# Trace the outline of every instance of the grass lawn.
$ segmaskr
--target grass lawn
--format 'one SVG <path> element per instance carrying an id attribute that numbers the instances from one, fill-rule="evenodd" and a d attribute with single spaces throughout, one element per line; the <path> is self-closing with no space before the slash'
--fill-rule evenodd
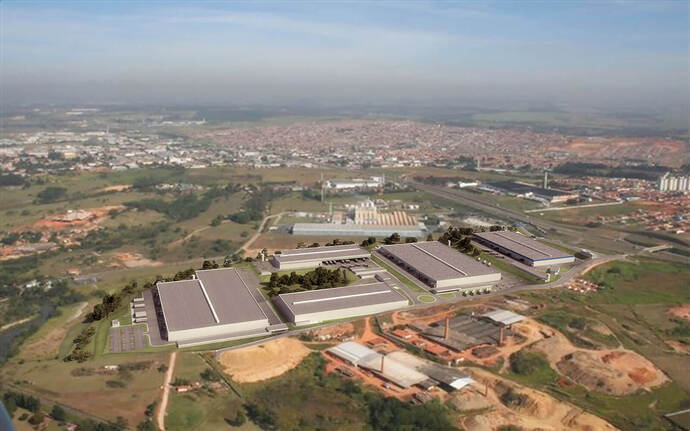
<path id="1" fill-rule="evenodd" d="M 605 264 L 593 270 L 587 274 L 586 279 L 599 283 L 606 288 L 598 294 L 591 297 L 592 303 L 643 304 L 659 303 L 672 304 L 690 302 L 690 267 L 686 265 L 668 263 L 643 259 L 636 263 L 631 262 L 617 261 Z"/>
<path id="2" fill-rule="evenodd" d="M 426 303 L 431 303 L 436 302 L 436 298 L 430 295 L 420 295 L 416 298 L 420 301 Z"/>
<path id="3" fill-rule="evenodd" d="M 424 293 L 428 292 L 422 288 L 397 271 L 377 257 L 372 254 L 371 259 L 379 265 L 384 268 L 402 283 L 404 284 L 412 290 L 417 292 Z"/>
<path id="4" fill-rule="evenodd" d="M 482 252 L 479 257 L 486 260 L 492 264 L 495 268 L 502 272 L 505 272 L 513 275 L 532 284 L 540 283 L 542 281 L 535 277 L 528 274 L 518 269 L 507 261 L 510 258 L 501 259 Z"/>
<path id="5" fill-rule="evenodd" d="M 448 292 L 444 293 L 441 293 L 437 295 L 439 297 L 445 299 L 452 299 L 456 296 L 454 292 Z"/>

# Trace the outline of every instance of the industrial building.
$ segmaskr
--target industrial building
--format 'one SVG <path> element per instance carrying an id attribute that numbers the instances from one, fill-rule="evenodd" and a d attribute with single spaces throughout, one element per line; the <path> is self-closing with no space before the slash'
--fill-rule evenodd
<path id="1" fill-rule="evenodd" d="M 508 181 L 503 181 L 486 184 L 482 187 L 491 191 L 496 191 L 517 197 L 532 198 L 549 203 L 561 203 L 580 198 L 578 193 L 562 191 L 550 188 L 534 186 L 535 185 L 520 182 Z"/>
<path id="2" fill-rule="evenodd" d="M 438 363 L 423 359 L 403 351 L 394 351 L 387 355 L 387 359 L 392 359 L 409 367 L 421 373 L 426 375 L 435 381 L 437 385 L 445 390 L 450 391 L 459 390 L 475 382 L 472 378 L 456 369 L 442 365 Z"/>
<path id="3" fill-rule="evenodd" d="M 330 354 L 346 362 L 364 369 L 402 388 L 408 388 L 415 385 L 426 389 L 437 385 L 449 391 L 461 389 L 474 381 L 466 375 L 450 368 L 421 359 L 407 353 L 399 351 L 384 355 L 355 342 L 344 342 L 327 350 Z"/>
<path id="4" fill-rule="evenodd" d="M 321 236 L 350 236 L 367 237 L 371 236 L 378 237 L 384 237 L 397 233 L 402 237 L 412 237 L 418 238 L 426 236 L 426 228 L 423 223 L 418 223 L 414 225 L 390 225 L 362 224 L 352 223 L 348 224 L 326 223 L 295 223 L 292 228 L 292 235 Z"/>
<path id="5" fill-rule="evenodd" d="M 433 293 L 455 290 L 462 290 L 485 289 L 501 280 L 501 273 L 488 265 L 463 254 L 437 241 L 427 241 L 423 242 L 383 246 L 377 249 L 380 254 L 412 275 L 430 287 Z"/>
<path id="6" fill-rule="evenodd" d="M 542 243 L 517 232 L 509 231 L 498 231 L 494 232 L 478 232 L 473 235 L 473 239 L 478 242 L 527 265 L 536 267 L 540 266 L 557 265 L 571 263 L 575 261 L 574 256 L 555 248 Z"/>
<path id="7" fill-rule="evenodd" d="M 356 259 L 366 259 L 370 258 L 370 252 L 363 248 L 356 245 L 339 245 L 333 246 L 302 248 L 288 250 L 284 250 L 280 253 L 275 254 L 272 259 L 273 266 L 279 270 L 286 270 L 312 268 L 318 267 L 325 262 L 341 262 Z"/>
<path id="8" fill-rule="evenodd" d="M 495 310 L 478 316 L 472 315 L 461 315 L 433 323 L 423 330 L 419 335 L 438 344 L 458 352 L 478 346 L 491 344 L 502 345 L 506 335 L 510 335 L 513 324 L 523 320 L 524 316 L 505 310 Z"/>
<path id="9" fill-rule="evenodd" d="M 239 271 L 233 268 L 196 271 L 194 279 L 157 283 L 155 298 L 156 308 L 160 315 L 158 319 L 164 338 L 181 346 L 248 337 L 266 333 L 269 323 L 268 319 L 251 293 Z"/>
<path id="10" fill-rule="evenodd" d="M 379 313 L 407 307 L 409 302 L 404 296 L 392 288 L 385 282 L 377 282 L 366 284 L 281 294 L 274 298 L 274 302 L 286 318 L 298 326 L 345 318 Z"/>
<path id="11" fill-rule="evenodd" d="M 337 191 L 360 190 L 382 187 L 385 183 L 385 177 L 381 176 L 373 176 L 367 179 L 334 179 L 328 180 L 325 184 L 328 189 L 332 189 Z"/>

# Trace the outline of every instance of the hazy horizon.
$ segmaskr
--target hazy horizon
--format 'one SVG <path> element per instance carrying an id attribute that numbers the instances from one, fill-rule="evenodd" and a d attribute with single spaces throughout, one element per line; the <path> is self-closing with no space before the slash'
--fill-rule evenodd
<path id="1" fill-rule="evenodd" d="M 688 72 L 688 2 L 629 2 L 487 3 L 385 2 L 372 4 L 358 3 L 142 3 L 0 2 L 2 58 L 0 86 L 4 103 L 273 104 L 304 102 L 330 104 L 543 104 L 638 109 L 688 105 L 690 88 Z"/>

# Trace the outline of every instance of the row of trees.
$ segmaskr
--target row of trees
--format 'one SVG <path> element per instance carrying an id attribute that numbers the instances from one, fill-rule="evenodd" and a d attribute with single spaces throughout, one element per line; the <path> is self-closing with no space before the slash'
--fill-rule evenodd
<path id="1" fill-rule="evenodd" d="M 294 291 L 322 289 L 347 285 L 347 280 L 346 273 L 339 269 L 330 270 L 322 267 L 317 268 L 304 274 L 300 275 L 293 271 L 289 275 L 285 274 L 281 276 L 276 273 L 272 273 L 268 283 L 270 290 L 269 294 L 273 296 Z"/>

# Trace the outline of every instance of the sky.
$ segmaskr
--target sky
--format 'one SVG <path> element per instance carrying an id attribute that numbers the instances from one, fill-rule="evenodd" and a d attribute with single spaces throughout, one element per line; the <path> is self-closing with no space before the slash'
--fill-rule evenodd
<path id="1" fill-rule="evenodd" d="M 598 106 L 613 105 L 636 107 L 689 103 L 689 5 L 688 1 L 468 1 L 464 2 L 390 1 L 366 2 L 263 2 L 83 1 L 75 2 L 2 0 L 0 4 L 0 94 L 7 103 L 56 103 L 236 104 L 329 103 L 334 104 L 423 103 L 525 102 Z"/>

